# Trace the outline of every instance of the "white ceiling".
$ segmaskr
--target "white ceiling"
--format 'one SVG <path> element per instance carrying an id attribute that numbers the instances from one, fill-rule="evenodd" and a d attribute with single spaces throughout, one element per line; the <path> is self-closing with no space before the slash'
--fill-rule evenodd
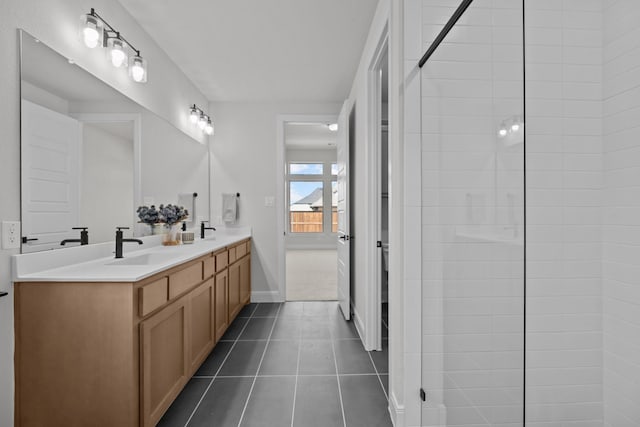
<path id="1" fill-rule="evenodd" d="M 348 95 L 378 0 L 176 0 L 118 0 L 211 101 L 306 102 L 342 102 Z M 148 69 L 151 76 L 154 66 L 151 62 Z M 144 54 L 144 46 L 137 46 Z"/>
<path id="2" fill-rule="evenodd" d="M 287 122 L 285 125 L 285 144 L 287 148 L 292 149 L 314 150 L 323 149 L 336 149 L 336 132 L 329 130 L 328 123 L 303 123 Z"/>

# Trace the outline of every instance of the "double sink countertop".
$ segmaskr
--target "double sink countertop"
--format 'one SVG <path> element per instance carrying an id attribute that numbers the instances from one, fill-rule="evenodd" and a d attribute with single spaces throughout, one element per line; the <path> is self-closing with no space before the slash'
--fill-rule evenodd
<path id="1" fill-rule="evenodd" d="M 124 257 L 119 259 L 114 258 L 115 243 L 111 242 L 12 256 L 12 274 L 14 282 L 135 282 L 194 259 L 251 237 L 251 227 L 241 227 L 208 233 L 205 239 L 196 238 L 194 243 L 175 246 L 162 246 L 162 236 L 152 236 L 142 237 L 144 244 L 124 243 Z"/>

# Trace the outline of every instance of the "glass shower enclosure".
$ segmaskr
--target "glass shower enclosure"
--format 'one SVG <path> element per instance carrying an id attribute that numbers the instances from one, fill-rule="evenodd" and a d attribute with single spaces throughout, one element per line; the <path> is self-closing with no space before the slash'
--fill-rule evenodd
<path id="1" fill-rule="evenodd" d="M 460 1 L 423 1 L 423 43 L 432 46 L 421 66 L 422 210 L 422 382 L 427 397 L 422 406 L 422 425 L 445 427 L 603 427 L 603 419 L 602 216 L 603 159 L 602 154 L 602 75 L 595 70 L 602 67 L 602 20 L 595 19 L 595 13 L 603 14 L 599 1 L 484 0 Z"/>

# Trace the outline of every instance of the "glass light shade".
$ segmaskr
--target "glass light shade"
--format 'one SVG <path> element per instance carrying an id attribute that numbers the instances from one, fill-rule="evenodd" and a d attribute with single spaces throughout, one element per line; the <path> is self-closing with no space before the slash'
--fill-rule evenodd
<path id="1" fill-rule="evenodd" d="M 94 48 L 102 45 L 103 31 L 103 22 L 95 16 L 90 14 L 80 16 L 80 30 L 79 34 L 80 38 L 85 45 L 90 48 Z"/>
<path id="2" fill-rule="evenodd" d="M 209 118 L 206 125 L 205 124 L 204 132 L 208 135 L 213 135 L 214 131 L 214 128 L 211 119 Z"/>
<path id="3" fill-rule="evenodd" d="M 499 129 L 498 134 L 501 137 L 503 137 L 507 135 L 507 129 L 503 127 Z"/>
<path id="4" fill-rule="evenodd" d="M 520 124 L 517 122 L 516 122 L 511 125 L 511 130 L 515 132 L 517 132 L 520 128 Z"/>
<path id="5" fill-rule="evenodd" d="M 199 116 L 197 108 L 195 106 L 190 109 L 190 114 L 189 119 L 192 124 L 196 124 L 198 122 Z"/>
<path id="6" fill-rule="evenodd" d="M 147 80 L 147 62 L 142 57 L 138 55 L 134 55 L 129 58 L 129 72 L 132 79 L 137 82 L 141 83 L 145 83 Z"/>
<path id="7" fill-rule="evenodd" d="M 335 132 L 338 130 L 338 124 L 336 123 L 332 123 L 328 125 L 329 130 Z"/>
<path id="8" fill-rule="evenodd" d="M 202 112 L 201 114 L 198 121 L 198 127 L 203 130 L 204 130 L 205 127 L 207 123 L 207 118 Z"/>
<path id="9" fill-rule="evenodd" d="M 107 42 L 107 46 L 111 62 L 114 67 L 118 68 L 124 65 L 127 66 L 127 60 L 126 43 L 118 36 L 108 38 Z"/>

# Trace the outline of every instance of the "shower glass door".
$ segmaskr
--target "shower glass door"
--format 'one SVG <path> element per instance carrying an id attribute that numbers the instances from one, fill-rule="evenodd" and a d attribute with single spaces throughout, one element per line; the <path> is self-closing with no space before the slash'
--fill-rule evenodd
<path id="1" fill-rule="evenodd" d="M 422 426 L 483 426 L 522 427 L 524 422 L 525 239 L 523 25 L 522 1 L 475 0 L 421 69 L 422 124 L 422 205 L 423 211 L 422 284 L 422 384 L 427 396 L 422 408 Z M 459 4 L 456 0 L 450 9 L 439 4 L 423 14 L 423 33 L 433 32 L 433 39 Z"/>

